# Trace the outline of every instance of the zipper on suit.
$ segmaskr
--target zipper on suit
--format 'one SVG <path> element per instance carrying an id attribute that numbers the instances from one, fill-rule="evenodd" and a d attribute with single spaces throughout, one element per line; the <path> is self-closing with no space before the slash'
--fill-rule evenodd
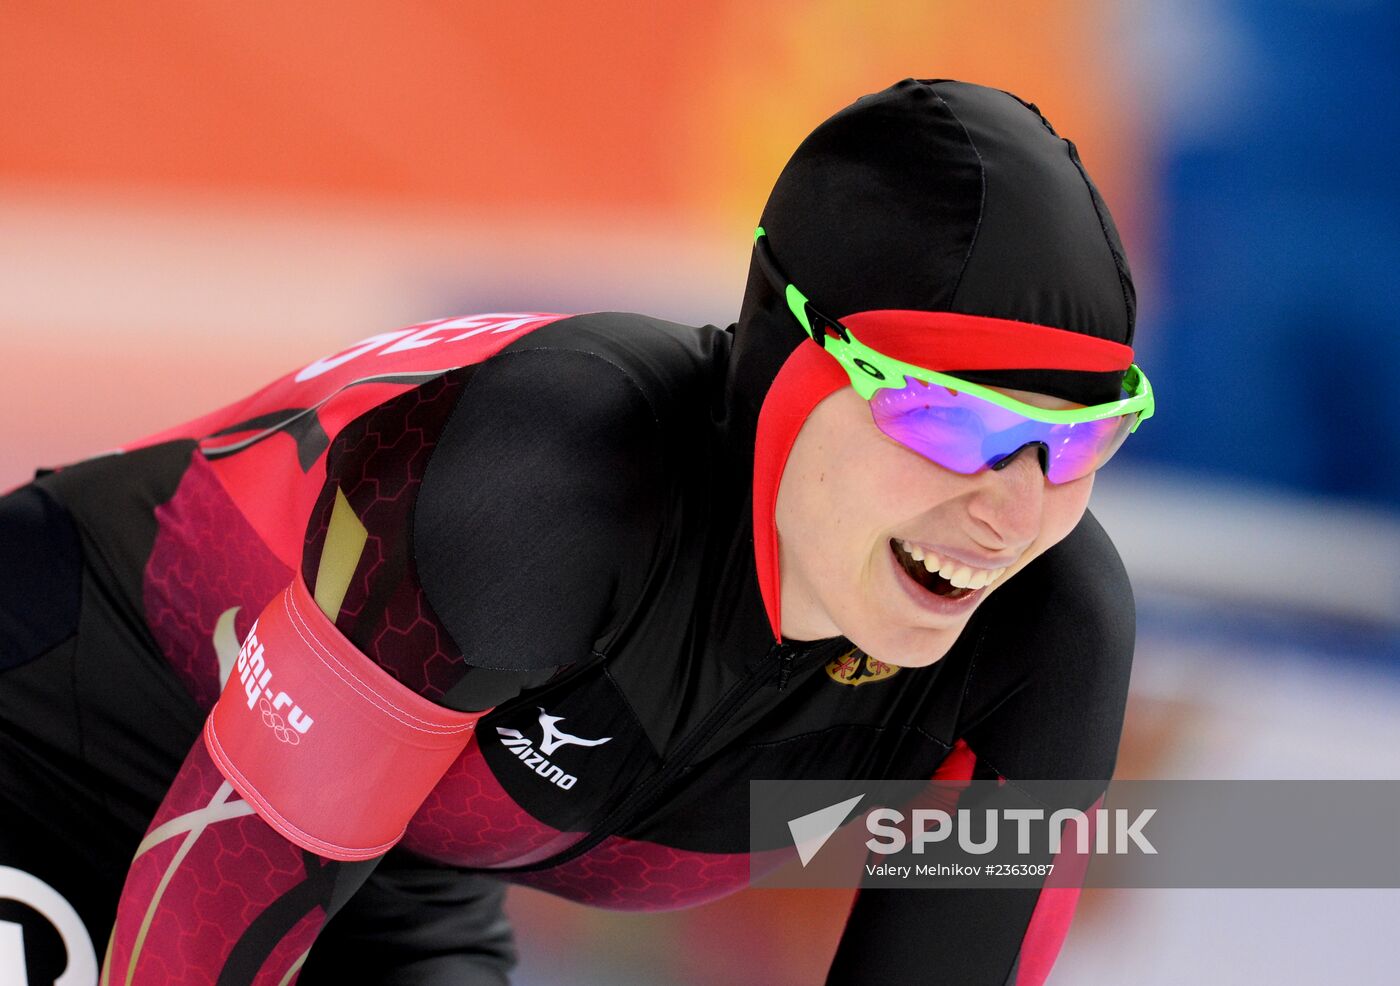
<path id="1" fill-rule="evenodd" d="M 795 653 L 789 645 L 781 644 L 778 646 L 779 656 L 779 668 L 777 688 L 779 692 L 783 691 L 790 676 Z"/>

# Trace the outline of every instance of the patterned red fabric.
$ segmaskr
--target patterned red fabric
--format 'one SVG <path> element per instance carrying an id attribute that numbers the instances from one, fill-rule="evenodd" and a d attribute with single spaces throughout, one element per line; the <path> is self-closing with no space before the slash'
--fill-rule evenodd
<path id="1" fill-rule="evenodd" d="M 299 976 L 300 964 L 308 953 L 321 929 L 325 919 L 324 913 L 319 907 L 305 915 L 275 947 L 262 966 L 251 986 L 293 986 Z M 285 978 L 294 965 L 299 971 L 289 979 Z"/>
<path id="2" fill-rule="evenodd" d="M 612 835 L 579 858 L 545 871 L 501 874 L 505 879 L 587 904 L 621 910 L 675 909 L 704 903 L 745 887 L 753 874 L 769 870 L 792 858 L 792 852 L 749 855 L 694 852 Z M 564 850 L 586 835 L 581 832 L 560 832 L 532 817 L 502 789 L 474 741 L 438 784 L 413 819 L 401 844 L 415 853 L 454 865 L 482 868 L 530 864 Z"/>
<path id="3" fill-rule="evenodd" d="M 214 632 L 221 615 L 236 606 L 232 633 L 226 642 L 236 650 L 261 609 L 290 580 L 292 572 L 272 554 L 254 532 L 202 456 L 194 455 L 173 498 L 156 509 L 157 537 L 143 577 L 143 604 L 151 630 L 171 666 L 203 712 L 211 709 L 220 692 L 219 663 L 215 650 Z"/>
<path id="4" fill-rule="evenodd" d="M 220 819 L 172 835 L 136 858 L 128 873 L 117 916 L 109 959 L 111 983 L 126 983 L 134 947 L 140 942 L 132 986 L 215 986 L 215 977 L 248 924 L 290 887 L 307 879 L 303 854 L 252 814 Z M 220 796 L 224 781 L 198 743 L 174 782 L 147 836 L 163 825 L 226 800 Z M 303 950 L 319 928 L 321 920 L 308 915 L 315 928 L 298 928 Z M 142 933 L 148 909 L 158 899 L 148 930 Z M 273 979 L 258 978 L 258 983 L 279 981 L 287 966 Z"/>
<path id="5" fill-rule="evenodd" d="M 440 698 L 462 674 L 461 654 L 440 624 L 416 579 L 409 576 L 410 558 L 390 559 L 391 546 L 409 546 L 412 507 L 437 440 L 465 384 L 462 376 L 448 374 L 394 398 L 350 423 L 336 437 L 327 456 L 328 480 L 312 512 L 303 550 L 303 576 L 312 590 L 338 488 L 366 529 L 367 538 L 360 560 L 335 620 L 337 628 L 381 667 L 412 690 L 427 698 Z"/>
<path id="6" fill-rule="evenodd" d="M 561 832 L 532 817 L 505 792 L 485 761 L 477 742 L 472 742 L 438 783 L 411 820 L 401 845 L 423 856 L 459 866 L 480 867 L 519 865 L 547 857 L 584 837 L 582 832 Z"/>
<path id="7" fill-rule="evenodd" d="M 702 904 L 746 887 L 750 877 L 750 855 L 694 852 L 612 836 L 577 859 L 543 871 L 509 875 L 512 881 L 593 906 L 624 910 L 666 910 Z"/>

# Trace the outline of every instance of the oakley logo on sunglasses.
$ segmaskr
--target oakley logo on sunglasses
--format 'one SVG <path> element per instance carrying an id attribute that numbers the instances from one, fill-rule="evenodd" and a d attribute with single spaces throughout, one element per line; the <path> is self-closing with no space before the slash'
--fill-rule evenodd
<path id="1" fill-rule="evenodd" d="M 856 357 L 851 360 L 854 365 L 874 378 L 880 380 L 886 379 L 885 374 L 870 363 L 860 358 Z"/>

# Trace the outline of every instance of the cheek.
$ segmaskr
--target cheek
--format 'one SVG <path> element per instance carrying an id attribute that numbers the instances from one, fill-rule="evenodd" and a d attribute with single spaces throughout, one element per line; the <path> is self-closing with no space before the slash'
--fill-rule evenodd
<path id="1" fill-rule="evenodd" d="M 968 493 L 974 481 L 939 466 L 895 442 L 876 429 L 872 424 L 866 446 L 868 452 L 852 481 L 859 484 L 861 515 L 867 522 L 864 533 L 882 543 L 889 536 L 929 530 L 930 522 L 948 523 L 948 508 Z"/>
<path id="2" fill-rule="evenodd" d="M 893 493 L 907 487 L 899 470 L 898 448 L 892 456 L 884 436 L 876 430 L 863 401 L 851 394 L 852 400 L 834 400 L 818 409 L 826 413 L 815 422 L 823 427 L 799 436 L 800 447 L 795 447 L 793 459 L 797 466 L 793 505 L 816 532 L 821 554 L 830 558 L 849 554 L 852 544 L 868 538 L 872 530 L 887 524 Z M 780 489 L 780 508 L 784 490 Z"/>
<path id="3" fill-rule="evenodd" d="M 1042 534 L 1046 548 L 1059 542 L 1077 526 L 1085 512 L 1092 492 L 1095 473 L 1069 483 L 1056 486 L 1047 484 L 1044 506 L 1044 517 Z"/>

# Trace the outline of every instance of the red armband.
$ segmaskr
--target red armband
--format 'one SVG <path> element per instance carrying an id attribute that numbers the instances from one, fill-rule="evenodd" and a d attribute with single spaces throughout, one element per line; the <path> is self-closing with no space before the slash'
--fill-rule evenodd
<path id="1" fill-rule="evenodd" d="M 382 855 L 401 838 L 411 816 L 468 743 L 481 712 L 463 713 L 438 706 L 395 680 L 351 644 L 323 614 L 298 576 L 259 616 L 242 645 L 233 671 L 203 730 L 206 747 L 222 774 L 268 824 L 297 846 L 336 860 L 362 860 Z"/>

